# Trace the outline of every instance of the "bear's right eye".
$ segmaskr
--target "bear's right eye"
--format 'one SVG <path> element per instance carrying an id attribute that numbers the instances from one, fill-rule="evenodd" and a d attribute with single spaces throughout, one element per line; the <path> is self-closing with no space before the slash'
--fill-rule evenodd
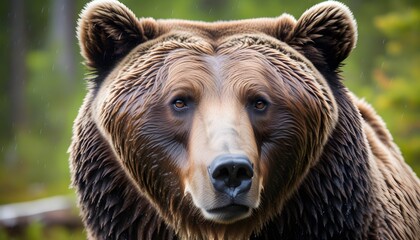
<path id="1" fill-rule="evenodd" d="M 185 100 L 181 99 L 175 99 L 172 104 L 176 111 L 177 110 L 183 110 L 187 108 L 188 108 L 188 106 Z"/>
<path id="2" fill-rule="evenodd" d="M 176 100 L 174 103 L 174 106 L 177 108 L 181 108 L 186 107 L 186 105 L 184 101 L 182 100 L 178 100 L 180 99 Z"/>

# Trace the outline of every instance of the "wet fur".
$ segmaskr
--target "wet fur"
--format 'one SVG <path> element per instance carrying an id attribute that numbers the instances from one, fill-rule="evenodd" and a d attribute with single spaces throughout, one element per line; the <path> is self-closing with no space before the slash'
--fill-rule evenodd
<path id="1" fill-rule="evenodd" d="M 338 67 L 354 47 L 356 39 L 356 26 L 349 10 L 338 2 L 329 2 L 318 5 L 309 10 L 297 21 L 289 15 L 283 15 L 278 18 L 211 23 L 174 20 L 137 19 L 131 11 L 118 2 L 102 0 L 90 3 L 82 13 L 78 31 L 83 56 L 92 72 L 89 91 L 75 123 L 72 144 L 70 148 L 72 179 L 78 194 L 83 219 L 91 239 L 208 239 L 247 239 L 412 239 L 420 234 L 420 185 L 418 179 L 404 162 L 386 127 L 370 106 L 354 97 L 343 85 L 338 74 Z M 178 73 L 171 66 L 177 66 L 181 63 L 212 76 L 215 72 L 211 65 L 230 61 L 218 59 L 209 61 L 207 56 L 227 56 L 235 68 L 235 61 L 253 59 L 260 62 L 254 71 L 266 74 L 265 83 L 231 76 L 230 87 L 221 89 L 235 89 L 239 99 L 251 91 L 268 91 L 263 85 L 268 85 L 281 109 L 291 115 L 275 115 L 265 129 L 261 128 L 254 132 L 262 161 L 259 171 L 264 180 L 263 198 L 260 206 L 251 217 L 229 225 L 219 224 L 203 219 L 193 203 L 190 195 L 183 193 L 185 181 L 192 167 L 184 162 L 190 154 L 188 148 L 192 122 L 180 122 L 160 107 L 166 104 L 173 85 L 191 90 L 192 94 L 199 95 L 206 89 L 218 88 L 212 81 L 202 80 L 201 84 L 179 84 L 175 76 L 183 76 L 182 71 Z M 283 159 L 285 151 L 290 153 L 286 159 L 295 168 L 282 172 L 289 167 L 269 159 Z M 148 158 L 141 165 L 137 163 L 139 156 Z M 112 85 L 116 78 L 120 83 L 116 86 Z M 292 145 L 284 139 L 294 139 Z M 309 118 L 296 118 L 305 115 Z"/>

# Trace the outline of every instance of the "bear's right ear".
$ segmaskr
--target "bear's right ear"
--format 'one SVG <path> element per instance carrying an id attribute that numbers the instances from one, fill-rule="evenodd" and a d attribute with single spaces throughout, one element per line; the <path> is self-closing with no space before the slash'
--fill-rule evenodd
<path id="1" fill-rule="evenodd" d="M 157 23 L 152 19 L 143 19 L 139 20 L 128 8 L 119 2 L 114 0 L 97 0 L 88 3 L 80 15 L 78 23 L 77 33 L 82 56 L 84 57 L 86 65 L 92 68 L 96 71 L 106 70 L 111 67 L 137 45 L 156 37 L 157 33 Z"/>

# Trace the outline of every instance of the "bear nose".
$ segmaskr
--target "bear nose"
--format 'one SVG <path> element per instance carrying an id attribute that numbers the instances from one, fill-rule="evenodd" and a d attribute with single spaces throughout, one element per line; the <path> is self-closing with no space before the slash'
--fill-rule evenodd
<path id="1" fill-rule="evenodd" d="M 252 183 L 253 171 L 253 167 L 250 161 L 246 156 L 241 155 L 226 154 L 217 157 L 211 164 L 208 169 L 211 181 L 215 189 L 220 192 L 228 194 L 232 198 L 236 197 L 239 193 L 247 192 L 250 188 Z"/>

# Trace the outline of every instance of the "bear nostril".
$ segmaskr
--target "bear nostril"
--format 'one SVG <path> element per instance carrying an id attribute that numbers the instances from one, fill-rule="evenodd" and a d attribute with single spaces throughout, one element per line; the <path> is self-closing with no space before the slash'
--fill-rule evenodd
<path id="1" fill-rule="evenodd" d="M 239 155 L 223 155 L 216 158 L 212 163 L 209 168 L 209 172 L 210 178 L 214 187 L 217 191 L 226 193 L 234 197 L 238 194 L 249 190 L 251 186 L 253 174 L 253 167 L 251 163 L 246 156 Z"/>
<path id="2" fill-rule="evenodd" d="M 242 180 L 243 179 L 248 179 L 253 177 L 253 173 L 251 168 L 251 170 L 247 168 L 239 168 L 237 171 L 236 176 L 237 178 Z"/>
<path id="3" fill-rule="evenodd" d="M 228 168 L 218 168 L 220 169 L 216 169 L 216 170 L 212 175 L 213 178 L 215 179 L 222 180 L 229 179 L 229 175 L 230 176 Z"/>

